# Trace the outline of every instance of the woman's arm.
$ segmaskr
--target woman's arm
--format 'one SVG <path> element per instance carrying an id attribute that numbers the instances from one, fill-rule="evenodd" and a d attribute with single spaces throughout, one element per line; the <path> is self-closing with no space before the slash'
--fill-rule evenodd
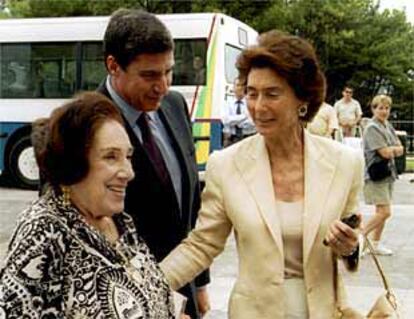
<path id="1" fill-rule="evenodd" d="M 404 151 L 404 150 L 403 146 L 399 145 L 397 146 L 390 146 L 379 149 L 377 151 L 380 156 L 385 159 L 390 159 L 403 155 Z"/>
<path id="2" fill-rule="evenodd" d="M 394 157 L 398 157 L 404 154 L 404 148 L 401 144 L 397 146 L 393 146 L 393 149 Z"/>
<path id="3" fill-rule="evenodd" d="M 169 254 L 160 264 L 162 270 L 166 276 L 173 289 L 177 289 L 193 279 L 198 274 L 209 266 L 217 255 L 221 253 L 232 228 L 232 224 L 225 212 L 223 195 L 221 189 L 220 162 L 219 153 L 215 153 L 210 156 L 206 170 L 206 185 L 202 195 L 202 202 L 201 209 L 198 216 L 196 226 L 186 239 Z"/>
<path id="4" fill-rule="evenodd" d="M 391 146 L 388 146 L 386 137 L 382 134 L 385 134 L 375 125 L 371 125 L 367 127 L 366 134 L 366 139 L 368 148 L 372 150 L 376 150 L 377 154 L 381 156 L 382 158 L 387 159 L 391 159 L 403 155 L 404 149 L 392 126 L 390 126 L 390 130 L 392 135 L 392 139 L 395 144 Z"/>
<path id="5" fill-rule="evenodd" d="M 360 231 L 359 228 L 353 229 L 341 221 L 337 220 L 331 224 L 328 232 L 325 238 L 326 241 L 337 255 L 343 257 L 346 268 L 350 270 L 356 270 L 359 262 L 359 249 L 363 249 L 360 247 L 359 235 Z M 352 161 L 353 163 L 352 168 L 353 174 L 352 183 L 344 209 L 341 215 L 341 219 L 355 213 L 361 218 L 360 214 L 358 213 L 359 209 L 359 202 L 358 197 L 362 189 L 363 181 L 364 160 L 360 154 L 355 152 L 351 154 L 354 157 Z"/>

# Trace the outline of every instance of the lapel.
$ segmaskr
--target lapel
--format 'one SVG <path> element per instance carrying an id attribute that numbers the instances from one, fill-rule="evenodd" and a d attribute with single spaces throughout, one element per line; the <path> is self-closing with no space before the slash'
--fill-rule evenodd
<path id="1" fill-rule="evenodd" d="M 249 139 L 250 143 L 242 145 L 246 147 L 240 148 L 241 152 L 235 156 L 235 164 L 239 171 L 246 185 L 249 189 L 257 205 L 260 214 L 269 230 L 274 241 L 275 241 L 281 256 L 283 256 L 283 245 L 281 233 L 280 219 L 275 210 L 275 201 L 270 164 L 267 150 L 262 136 L 257 135 L 253 138 Z"/>
<path id="2" fill-rule="evenodd" d="M 305 267 L 308 260 L 311 249 L 315 241 L 324 212 L 324 208 L 329 197 L 329 193 L 336 168 L 336 164 L 339 158 L 339 149 L 329 148 L 329 154 L 323 151 L 323 145 L 319 144 L 317 138 L 312 136 L 305 129 L 304 168 L 305 181 L 304 190 L 304 204 L 303 227 L 303 263 Z"/>
<path id="3" fill-rule="evenodd" d="M 175 146 L 175 150 L 179 161 L 183 165 L 182 170 L 183 177 L 189 169 L 189 165 L 188 156 L 186 156 L 186 151 L 188 148 L 187 144 L 188 138 L 183 137 L 182 134 L 185 128 L 181 125 L 185 118 L 176 117 L 181 114 L 177 108 L 181 107 L 178 105 L 175 106 L 171 105 L 167 99 L 164 99 L 160 108 L 158 112 Z"/>
<path id="4" fill-rule="evenodd" d="M 329 154 L 329 157 L 323 152 L 315 139 L 305 129 L 304 166 L 304 193 L 303 242 L 303 256 L 304 266 L 307 261 L 316 237 L 324 210 L 325 204 L 329 197 L 329 192 L 336 168 L 336 161 L 339 157 L 338 151 Z M 240 151 L 235 157 L 235 165 L 256 202 L 258 209 L 276 244 L 283 257 L 283 243 L 281 233 L 281 222 L 275 208 L 275 201 L 269 157 L 265 145 L 264 140 L 260 135 L 256 135 L 256 137 L 249 140 L 251 142 L 240 147 Z"/>
<path id="5" fill-rule="evenodd" d="M 189 138 L 186 134 L 188 129 L 185 125 L 185 115 L 180 109 L 184 109 L 185 106 L 179 105 L 172 105 L 167 98 L 164 98 L 158 113 L 171 139 L 173 148 L 181 169 L 182 191 L 182 197 L 181 218 L 186 221 L 191 213 L 192 206 L 191 193 L 196 181 L 192 177 L 192 173 L 191 162 L 193 159 L 189 153 L 189 149 L 191 145 L 189 147 L 188 143 L 192 143 L 192 137 Z M 199 174 L 196 170 L 193 174 Z"/>

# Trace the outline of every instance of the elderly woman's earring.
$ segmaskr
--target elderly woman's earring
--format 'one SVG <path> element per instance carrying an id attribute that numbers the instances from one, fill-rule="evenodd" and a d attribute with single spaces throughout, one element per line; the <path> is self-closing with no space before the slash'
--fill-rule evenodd
<path id="1" fill-rule="evenodd" d="M 64 207 L 68 207 L 70 204 L 70 188 L 67 186 L 61 186 L 62 195 L 63 205 Z"/>
<path id="2" fill-rule="evenodd" d="M 298 108 L 298 116 L 301 118 L 305 117 L 306 113 L 307 115 L 308 108 L 308 104 L 304 103 L 306 104 L 304 104 Z"/>

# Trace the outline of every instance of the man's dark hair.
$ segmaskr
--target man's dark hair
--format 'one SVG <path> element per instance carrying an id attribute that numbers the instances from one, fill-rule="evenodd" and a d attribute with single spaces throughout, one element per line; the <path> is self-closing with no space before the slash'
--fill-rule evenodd
<path id="1" fill-rule="evenodd" d="M 154 15 L 141 10 L 129 9 L 119 9 L 112 14 L 105 32 L 103 44 L 105 62 L 108 56 L 112 55 L 123 70 L 140 54 L 148 53 L 149 54 L 162 53 L 174 50 L 174 43 L 171 34 L 164 24 Z"/>

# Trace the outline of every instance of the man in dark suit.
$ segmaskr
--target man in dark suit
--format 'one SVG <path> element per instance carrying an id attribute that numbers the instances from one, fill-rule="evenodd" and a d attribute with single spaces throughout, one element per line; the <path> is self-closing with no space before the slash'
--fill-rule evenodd
<path id="1" fill-rule="evenodd" d="M 129 184 L 126 196 L 125 209 L 134 219 L 139 235 L 142 236 L 159 262 L 182 241 L 195 224 L 200 203 L 199 183 L 190 120 L 186 103 L 181 94 L 168 90 L 171 84 L 174 64 L 174 44 L 171 35 L 163 23 L 154 15 L 142 11 L 121 9 L 112 14 L 104 36 L 104 54 L 108 77 L 97 90 L 112 99 L 122 112 L 128 134 L 135 149 L 132 162 L 136 177 Z M 193 318 L 199 318 L 208 311 L 209 307 L 206 285 L 209 281 L 208 272 L 202 274 L 192 283 L 180 290 L 188 299 L 186 313 Z"/>

